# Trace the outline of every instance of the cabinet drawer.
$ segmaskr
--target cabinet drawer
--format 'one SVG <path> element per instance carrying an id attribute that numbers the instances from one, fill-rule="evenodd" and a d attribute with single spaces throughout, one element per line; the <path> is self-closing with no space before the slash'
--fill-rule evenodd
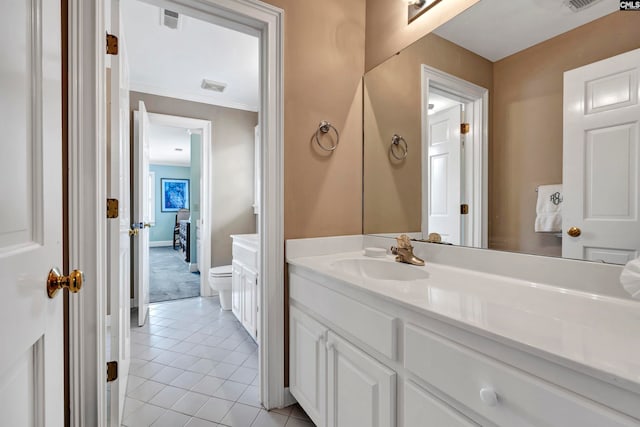
<path id="1" fill-rule="evenodd" d="M 414 374 L 472 410 L 501 426 L 547 426 L 564 427 L 568 426 L 601 427 L 638 426 L 636 422 L 579 396 L 480 354 L 413 325 L 407 325 L 405 329 L 405 367 Z"/>
<path id="2" fill-rule="evenodd" d="M 258 271 L 258 252 L 257 248 L 251 247 L 239 242 L 234 242 L 232 246 L 232 254 L 233 260 L 241 263 L 245 266 L 256 272 Z"/>
<path id="3" fill-rule="evenodd" d="M 427 427 L 478 427 L 478 425 L 470 420 L 453 408 L 420 387 L 410 381 L 406 381 L 404 387 L 404 427 L 422 426 Z"/>
<path id="4" fill-rule="evenodd" d="M 290 298 L 301 303 L 328 320 L 390 359 L 396 359 L 397 319 L 373 309 L 350 298 L 319 285 L 312 281 L 295 274 L 290 274 Z"/>

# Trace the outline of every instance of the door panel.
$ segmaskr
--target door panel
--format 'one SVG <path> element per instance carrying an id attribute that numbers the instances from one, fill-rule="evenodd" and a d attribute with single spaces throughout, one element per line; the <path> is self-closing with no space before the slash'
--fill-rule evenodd
<path id="1" fill-rule="evenodd" d="M 109 419 L 112 426 L 120 426 L 122 421 L 130 358 L 130 310 L 131 254 L 129 231 L 131 223 L 130 198 L 130 132 L 129 91 L 128 84 L 129 74 L 124 33 L 121 28 L 120 0 L 111 0 L 111 33 L 118 36 L 120 48 L 119 54 L 111 57 L 110 88 L 110 128 L 108 182 L 108 197 L 119 200 L 118 218 L 108 220 L 108 252 L 110 304 L 111 323 L 110 328 L 110 353 L 109 360 L 118 362 L 118 379 L 109 384 L 110 399 Z"/>
<path id="2" fill-rule="evenodd" d="M 134 145 L 134 167 L 133 174 L 134 186 L 133 209 L 134 226 L 139 229 L 138 235 L 134 237 L 134 264 L 138 306 L 138 325 L 143 326 L 147 318 L 149 301 L 149 228 L 144 224 L 149 224 L 150 219 L 148 201 L 149 186 L 148 182 L 149 168 L 149 132 L 150 120 L 143 101 L 139 101 L 138 109 L 134 123 L 134 134 L 136 138 Z"/>
<path id="3" fill-rule="evenodd" d="M 257 319 L 256 307 L 257 287 L 257 274 L 247 269 L 244 269 L 243 278 L 243 296 L 242 323 L 254 340 L 256 339 L 257 325 L 256 321 Z"/>
<path id="4" fill-rule="evenodd" d="M 640 66 L 640 50 L 634 50 L 564 73 L 564 80 L 563 203 L 563 224 L 562 253 L 563 257 L 623 264 L 639 255 L 640 249 L 640 201 L 638 196 L 640 157 L 640 106 L 638 102 Z M 571 227 L 579 227 L 582 235 L 571 238 L 566 232 Z"/>
<path id="5" fill-rule="evenodd" d="M 0 145 L 0 157 L 5 160 L 0 171 L 0 178 L 4 184 L 0 192 L 0 277 L 3 289 L 0 305 L 0 335 L 2 342 L 0 353 L 0 425 L 31 426 L 63 426 L 63 330 L 62 291 L 50 300 L 45 288 L 48 272 L 53 267 L 62 268 L 62 216 L 61 75 L 60 2 L 49 0 L 7 2 L 0 17 L 0 58 L 0 111 L 4 141 Z"/>
<path id="6" fill-rule="evenodd" d="M 461 191 L 462 186 L 460 125 L 461 115 L 461 106 L 456 106 L 446 110 L 429 116 L 428 179 L 428 233 L 436 232 L 442 236 L 443 241 L 455 244 L 461 244 L 461 220 L 460 215 Z"/>
<path id="7" fill-rule="evenodd" d="M 318 427 L 325 426 L 326 396 L 326 350 L 325 346 L 327 329 L 322 325 L 294 307 L 290 307 L 290 391 L 302 405 L 309 416 Z"/>
<path id="8" fill-rule="evenodd" d="M 332 427 L 347 427 L 356 426 L 379 427 L 392 427 L 396 425 L 396 373 L 378 362 L 344 340 L 329 331 L 327 342 L 327 356 L 328 360 L 327 369 L 327 426 Z"/>

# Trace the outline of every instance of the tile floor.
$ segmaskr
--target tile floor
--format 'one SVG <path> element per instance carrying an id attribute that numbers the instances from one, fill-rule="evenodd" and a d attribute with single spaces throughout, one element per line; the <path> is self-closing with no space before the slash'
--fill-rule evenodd
<path id="1" fill-rule="evenodd" d="M 313 427 L 313 423 L 299 406 L 270 411 L 263 410 L 258 399 L 258 359 L 257 346 L 247 334 L 231 312 L 221 311 L 217 297 L 207 298 L 198 297 L 187 299 L 151 304 L 147 324 L 143 327 L 131 326 L 131 363 L 124 412 L 123 426 L 130 427 L 156 426 L 161 427 L 209 427 L 216 426 L 249 427 Z"/>

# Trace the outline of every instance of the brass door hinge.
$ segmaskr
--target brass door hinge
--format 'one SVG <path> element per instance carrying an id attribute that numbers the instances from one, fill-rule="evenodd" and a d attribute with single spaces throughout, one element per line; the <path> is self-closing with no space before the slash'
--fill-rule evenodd
<path id="1" fill-rule="evenodd" d="M 461 134 L 465 134 L 469 133 L 470 129 L 470 124 L 468 123 L 461 123 L 460 128 L 460 132 Z"/>
<path id="2" fill-rule="evenodd" d="M 461 207 L 460 211 L 461 215 L 467 215 L 469 212 L 469 205 L 467 204 L 461 204 L 460 209 Z"/>
<path id="3" fill-rule="evenodd" d="M 106 37 L 106 53 L 110 55 L 117 55 L 118 53 L 118 40 L 117 36 L 109 34 L 107 34 Z"/>
<path id="4" fill-rule="evenodd" d="M 118 216 L 118 214 L 119 204 L 117 199 L 107 199 L 107 218 L 111 219 L 119 217 Z"/>
<path id="5" fill-rule="evenodd" d="M 109 361 L 111 362 L 107 362 L 107 382 L 111 382 L 117 379 L 118 377 L 118 362 L 116 361 Z"/>

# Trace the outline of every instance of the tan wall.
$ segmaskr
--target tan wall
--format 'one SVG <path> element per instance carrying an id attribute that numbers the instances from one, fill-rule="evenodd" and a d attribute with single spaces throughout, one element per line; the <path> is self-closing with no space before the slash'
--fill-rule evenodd
<path id="1" fill-rule="evenodd" d="M 285 188 L 285 239 L 350 234 L 360 234 L 362 230 L 362 101 L 361 77 L 364 71 L 365 15 L 365 0 L 326 0 L 322 1 L 270 0 L 268 2 L 285 10 L 285 58 L 284 81 L 285 99 L 284 123 Z M 340 145 L 331 156 L 315 148 L 312 138 L 321 120 L 328 120 L 337 127 L 341 134 Z"/>
<path id="2" fill-rule="evenodd" d="M 256 233 L 256 223 L 252 206 L 254 202 L 253 182 L 254 176 L 254 131 L 258 118 L 257 113 L 215 106 L 136 92 L 130 92 L 130 102 L 131 110 L 138 110 L 138 100 L 143 100 L 148 112 L 208 120 L 212 122 L 212 173 L 210 187 L 212 198 L 212 212 L 211 249 L 212 266 L 231 265 L 231 234 Z"/>
<path id="3" fill-rule="evenodd" d="M 493 111 L 493 139 L 490 145 L 489 244 L 491 248 L 555 256 L 561 256 L 561 239 L 553 236 L 532 232 L 535 216 L 536 194 L 535 189 L 540 184 L 562 183 L 562 144 L 563 72 L 633 49 L 640 47 L 640 13 L 617 12 L 494 63 L 494 89 L 492 101 Z"/>
<path id="4" fill-rule="evenodd" d="M 388 58 L 411 44 L 479 1 L 480 0 L 444 0 L 425 13 L 410 24 L 407 23 L 407 1 L 367 0 L 366 17 L 366 58 L 365 69 L 370 70 Z"/>
<path id="5" fill-rule="evenodd" d="M 425 64 L 454 75 L 488 89 L 491 95 L 493 76 L 491 62 L 431 33 L 365 75 L 364 161 L 364 233 L 391 233 L 421 230 L 421 150 L 421 64 Z M 396 160 L 389 155 L 391 136 L 395 133 L 404 136 L 409 148 L 409 154 L 404 161 Z"/>

